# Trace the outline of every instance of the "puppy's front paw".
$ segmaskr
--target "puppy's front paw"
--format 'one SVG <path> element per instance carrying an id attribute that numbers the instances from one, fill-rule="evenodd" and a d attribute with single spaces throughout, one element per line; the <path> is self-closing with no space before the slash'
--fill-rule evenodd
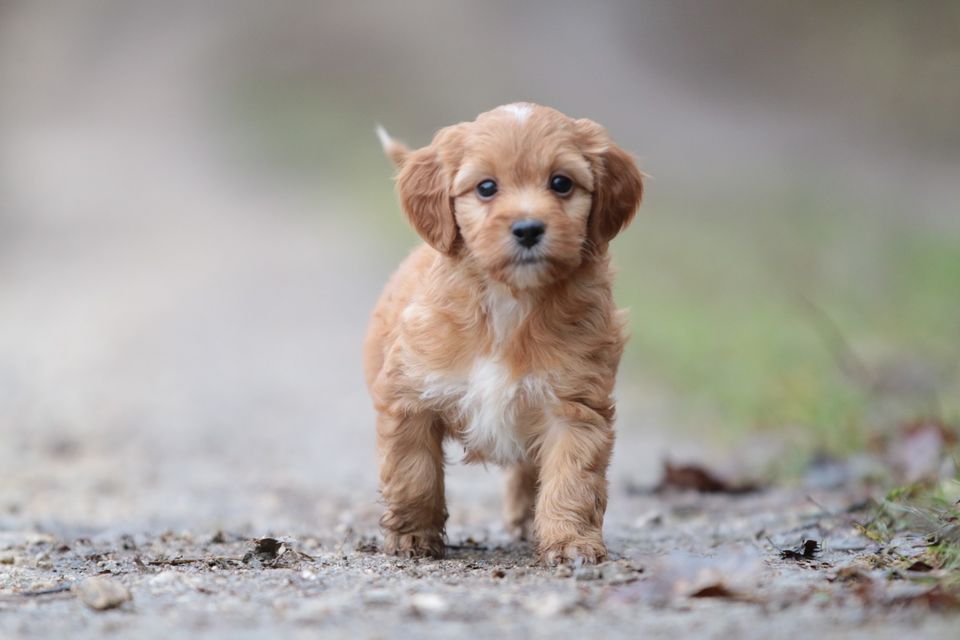
<path id="1" fill-rule="evenodd" d="M 428 557 L 440 559 L 444 557 L 445 547 L 442 535 L 435 531 L 421 531 L 410 533 L 403 533 L 389 532 L 385 534 L 384 550 L 386 554 L 402 556 L 411 558 Z"/>
<path id="2" fill-rule="evenodd" d="M 603 560 L 607 554 L 606 547 L 601 540 L 590 538 L 575 538 L 541 543 L 539 547 L 539 554 L 541 561 L 549 566 L 555 566 L 563 564 L 595 564 Z"/>

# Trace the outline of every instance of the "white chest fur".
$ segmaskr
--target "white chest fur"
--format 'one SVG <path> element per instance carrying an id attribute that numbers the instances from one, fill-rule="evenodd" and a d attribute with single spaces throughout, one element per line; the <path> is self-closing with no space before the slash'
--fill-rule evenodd
<path id="1" fill-rule="evenodd" d="M 489 289 L 485 301 L 486 319 L 493 333 L 495 350 L 494 355 L 477 358 L 468 372 L 456 375 L 433 373 L 428 375 L 422 395 L 424 399 L 437 401 L 444 409 L 453 413 L 462 427 L 463 443 L 468 452 L 476 453 L 498 464 L 509 464 L 523 460 L 526 456 L 523 425 L 518 424 L 518 419 L 542 413 L 553 394 L 544 376 L 532 374 L 516 377 L 500 358 L 500 349 L 526 316 L 525 306 L 504 290 Z"/>
<path id="2" fill-rule="evenodd" d="M 553 394 L 543 376 L 528 375 L 518 379 L 512 376 L 508 368 L 496 359 L 478 358 L 466 377 L 454 378 L 431 375 L 422 395 L 424 399 L 436 401 L 454 415 L 462 426 L 463 443 L 467 451 L 479 454 L 496 463 L 505 465 L 523 460 L 526 456 L 526 447 L 523 441 L 524 425 L 517 424 L 520 417 L 532 418 L 542 413 Z"/>
<path id="3" fill-rule="evenodd" d="M 517 430 L 518 396 L 522 382 L 512 380 L 508 369 L 495 360 L 482 358 L 477 360 L 470 374 L 466 391 L 457 403 L 465 425 L 464 437 L 466 449 L 481 452 L 497 463 L 506 464 L 523 459 L 525 452 Z"/>

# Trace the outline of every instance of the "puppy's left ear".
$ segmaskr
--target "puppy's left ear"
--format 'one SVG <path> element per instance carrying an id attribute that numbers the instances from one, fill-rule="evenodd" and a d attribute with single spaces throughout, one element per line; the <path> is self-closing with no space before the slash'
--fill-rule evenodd
<path id="1" fill-rule="evenodd" d="M 605 129 L 593 121 L 583 119 L 575 121 L 581 134 L 584 153 L 591 160 L 595 180 L 592 207 L 588 224 L 588 237 L 597 253 L 604 251 L 611 240 L 628 225 L 635 215 L 643 196 L 643 176 L 631 155 L 613 143 Z"/>

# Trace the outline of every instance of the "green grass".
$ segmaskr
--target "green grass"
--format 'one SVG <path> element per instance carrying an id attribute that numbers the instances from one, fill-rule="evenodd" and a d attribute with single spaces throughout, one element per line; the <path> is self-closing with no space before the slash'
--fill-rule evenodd
<path id="1" fill-rule="evenodd" d="M 944 573 L 943 584 L 949 588 L 960 589 L 960 477 L 932 484 L 924 483 L 895 488 L 889 491 L 883 500 L 878 503 L 869 521 L 862 525 L 862 531 L 870 538 L 883 544 L 888 544 L 899 534 L 904 533 L 925 536 L 929 544 L 923 556 L 924 562 Z M 905 564 L 911 564 L 916 558 L 904 559 Z"/>
<path id="2" fill-rule="evenodd" d="M 667 384 L 681 400 L 691 424 L 710 415 L 713 430 L 737 437 L 756 429 L 776 429 L 812 448 L 842 453 L 861 447 L 871 432 L 921 414 L 960 418 L 960 387 L 955 364 L 960 361 L 960 236 L 934 232 L 891 212 L 869 211 L 864 203 L 833 197 L 798 197 L 787 188 L 737 202 L 733 199 L 649 205 L 615 247 L 619 301 L 630 308 L 633 337 L 626 363 Z"/>

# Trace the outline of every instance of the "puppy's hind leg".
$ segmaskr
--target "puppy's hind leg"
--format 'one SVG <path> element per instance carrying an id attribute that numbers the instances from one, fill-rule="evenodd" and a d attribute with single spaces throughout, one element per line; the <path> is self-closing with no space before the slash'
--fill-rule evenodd
<path id="1" fill-rule="evenodd" d="M 447 514 L 444 494 L 443 441 L 444 427 L 432 414 L 394 416 L 382 411 L 378 419 L 378 445 L 381 456 L 380 476 L 381 492 L 387 508 L 380 521 L 385 537 L 385 552 L 392 555 L 443 557 L 445 548 L 443 537 Z"/>
<path id="2" fill-rule="evenodd" d="M 538 471 L 535 465 L 529 462 L 520 462 L 506 469 L 506 482 L 504 498 L 504 521 L 507 532 L 521 540 L 531 540 L 533 536 L 533 524 L 536 500 L 538 477 Z"/>

